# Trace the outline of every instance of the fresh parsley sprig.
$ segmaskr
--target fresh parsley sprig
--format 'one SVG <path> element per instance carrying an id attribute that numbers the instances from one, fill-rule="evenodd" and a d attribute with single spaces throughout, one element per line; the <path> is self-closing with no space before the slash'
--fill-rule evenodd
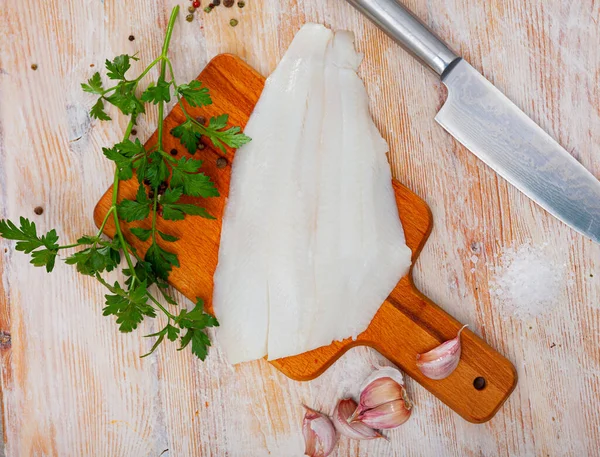
<path id="1" fill-rule="evenodd" d="M 204 361 L 210 343 L 206 328 L 218 326 L 217 320 L 205 312 L 202 299 L 198 298 L 193 310 L 182 309 L 176 314 L 168 308 L 179 304 L 168 292 L 167 280 L 173 268 L 179 266 L 177 255 L 160 245 L 159 241 L 171 243 L 179 238 L 157 230 L 157 218 L 176 221 L 192 216 L 214 219 L 205 208 L 184 201 L 184 196 L 208 198 L 219 196 L 218 191 L 209 177 L 200 172 L 202 161 L 192 158 L 175 158 L 164 151 L 164 106 L 175 97 L 187 119 L 170 131 L 193 156 L 203 136 L 225 153 L 225 146 L 236 148 L 250 141 L 238 127 L 227 127 L 228 115 L 224 114 L 210 119 L 207 126 L 202 124 L 189 114 L 184 103 L 194 108 L 212 104 L 208 89 L 197 80 L 177 85 L 172 65 L 167 55 L 175 21 L 179 10 L 178 5 L 172 10 L 161 52 L 135 79 L 128 79 L 131 62 L 139 60 L 137 56 L 124 54 L 105 62 L 106 76 L 117 83 L 105 89 L 100 73 L 96 72 L 82 87 L 84 91 L 99 96 L 90 111 L 90 116 L 101 121 L 112 120 L 105 108 L 105 103 L 113 105 L 129 119 L 123 141 L 102 149 L 104 156 L 115 163 L 112 202 L 97 233 L 80 237 L 75 244 L 59 245 L 56 229 L 39 236 L 34 223 L 21 216 L 19 227 L 10 220 L 0 220 L 0 236 L 17 241 L 16 249 L 31 255 L 31 263 L 36 266 L 44 266 L 48 272 L 52 272 L 60 249 L 80 248 L 64 259 L 66 264 L 75 265 L 79 273 L 94 277 L 108 289 L 103 315 L 115 317 L 120 332 L 132 332 L 147 318 L 156 318 L 158 311 L 166 316 L 168 322 L 161 330 L 146 336 L 156 338 L 148 356 L 165 340 L 179 341 L 179 351 L 191 345 L 192 353 Z M 139 140 L 129 140 L 138 116 L 144 114 L 146 104 L 155 104 L 158 110 L 157 143 L 148 152 Z M 141 241 L 150 243 L 143 259 L 123 236 L 121 222 L 150 220 L 150 228 L 132 227 L 130 232 Z M 139 183 L 135 199 L 117 200 L 120 181 L 132 179 L 135 174 Z M 123 256 L 127 266 L 122 271 L 125 277 L 123 282 L 108 283 L 101 274 L 117 269 Z M 138 96 L 138 85 L 157 64 L 160 69 L 159 76 Z M 113 240 L 104 239 L 103 231 L 110 217 L 115 222 L 116 234 Z"/>

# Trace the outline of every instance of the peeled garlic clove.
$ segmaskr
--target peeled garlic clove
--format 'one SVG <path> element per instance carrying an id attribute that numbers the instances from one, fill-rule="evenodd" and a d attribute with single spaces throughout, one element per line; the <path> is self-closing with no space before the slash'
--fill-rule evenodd
<path id="1" fill-rule="evenodd" d="M 337 434 L 334 426 L 329 417 L 306 406 L 303 406 L 306 410 L 303 423 L 303 433 L 305 441 L 305 455 L 312 457 L 326 457 L 330 455 L 334 448 L 337 441 Z"/>
<path id="2" fill-rule="evenodd" d="M 362 440 L 370 440 L 378 438 L 383 438 L 383 435 L 360 421 L 348 423 L 348 419 L 356 409 L 357 405 L 355 401 L 351 399 L 343 399 L 338 402 L 334 411 L 332 419 L 335 427 L 340 434 L 353 439 Z"/>
<path id="3" fill-rule="evenodd" d="M 366 425 L 373 428 L 380 429 L 391 429 L 400 426 L 408 420 L 412 412 L 413 404 L 408 398 L 404 390 L 403 398 L 382 404 L 374 408 L 363 411 L 358 415 L 357 419 Z"/>
<path id="4" fill-rule="evenodd" d="M 449 376 L 457 368 L 461 354 L 461 346 L 460 337 L 461 333 L 467 325 L 464 325 L 459 331 L 456 337 L 443 343 L 435 348 L 423 354 L 418 354 L 416 364 L 420 371 L 428 378 L 436 380 L 440 380 Z"/>

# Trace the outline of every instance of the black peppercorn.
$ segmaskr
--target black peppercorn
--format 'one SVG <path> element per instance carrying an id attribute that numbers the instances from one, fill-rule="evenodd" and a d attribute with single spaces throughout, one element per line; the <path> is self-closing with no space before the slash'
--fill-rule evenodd
<path id="1" fill-rule="evenodd" d="M 218 169 L 221 169 L 226 167 L 227 165 L 227 159 L 223 157 L 219 157 L 216 162 L 216 165 Z"/>

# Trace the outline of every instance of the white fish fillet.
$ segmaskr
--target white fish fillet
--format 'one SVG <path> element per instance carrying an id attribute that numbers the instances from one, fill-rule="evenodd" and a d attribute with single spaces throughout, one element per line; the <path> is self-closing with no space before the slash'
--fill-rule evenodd
<path id="1" fill-rule="evenodd" d="M 295 167 L 309 164 L 302 161 L 300 144 L 303 139 L 303 129 L 307 108 L 307 103 L 314 79 L 322 75 L 322 66 L 327 45 L 333 35 L 331 31 L 317 24 L 307 24 L 297 34 L 275 71 L 268 79 L 260 99 L 245 129 L 245 133 L 252 138 L 251 142 L 238 150 L 233 165 L 229 198 L 223 220 L 218 266 L 215 274 L 213 304 L 215 313 L 220 322 L 218 336 L 227 358 L 232 364 L 264 357 L 267 353 L 267 337 L 269 329 L 269 293 L 275 294 L 280 299 L 289 301 L 291 296 L 305 293 L 298 287 L 305 278 L 302 274 L 302 266 L 293 264 L 293 256 L 286 262 L 293 249 L 302 250 L 301 240 L 284 252 L 277 252 L 274 247 L 286 247 L 281 228 L 294 229 L 287 220 L 286 209 L 295 222 L 301 218 L 302 202 L 311 201 L 295 193 L 301 174 Z M 280 283 L 267 280 L 269 271 L 274 272 L 274 263 L 285 269 L 285 276 L 279 273 Z M 299 227 L 296 231 L 300 237 L 308 231 Z"/>
<path id="2" fill-rule="evenodd" d="M 370 117 L 366 90 L 356 71 L 363 57 L 354 50 L 353 34 L 346 32 L 333 33 L 321 25 L 307 24 L 298 33 L 274 73 L 269 78 L 245 131 L 253 140 L 237 152 L 233 165 L 230 194 L 224 217 L 213 301 L 216 315 L 220 322 L 218 337 L 229 361 L 234 364 L 268 355 L 269 360 L 301 353 L 360 333 L 367 327 L 381 304 L 410 266 L 411 251 L 406 245 L 396 205 L 386 153 L 388 148 Z"/>

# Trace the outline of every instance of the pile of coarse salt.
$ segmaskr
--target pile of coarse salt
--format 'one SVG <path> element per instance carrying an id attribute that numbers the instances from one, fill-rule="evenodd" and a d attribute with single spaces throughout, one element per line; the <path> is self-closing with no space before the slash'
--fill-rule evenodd
<path id="1" fill-rule="evenodd" d="M 499 306 L 502 317 L 506 319 L 512 316 L 522 320 L 533 318 L 551 310 L 561 301 L 566 284 L 566 265 L 562 263 L 557 263 L 550 253 L 546 244 L 534 246 L 529 241 L 517 247 L 513 245 L 503 250 L 501 254 L 496 256 L 495 265 L 489 266 L 492 274 L 489 284 L 493 304 Z"/>

